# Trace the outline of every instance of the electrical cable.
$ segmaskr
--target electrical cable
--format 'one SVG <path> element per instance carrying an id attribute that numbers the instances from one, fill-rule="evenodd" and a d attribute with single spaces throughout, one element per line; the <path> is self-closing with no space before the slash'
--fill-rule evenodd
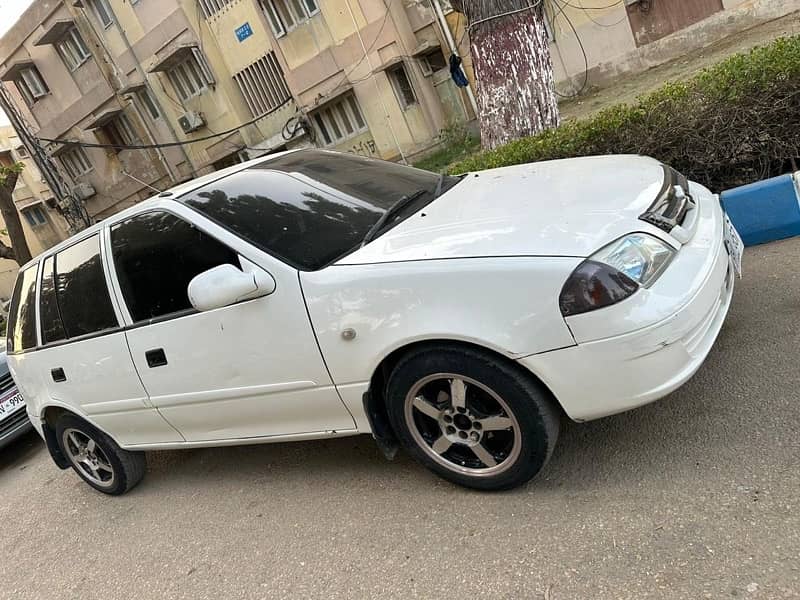
<path id="1" fill-rule="evenodd" d="M 556 90 L 555 91 L 556 95 L 564 99 L 571 99 L 580 96 L 588 86 L 589 76 L 589 65 L 588 56 L 586 50 L 575 26 L 565 11 L 566 5 L 559 3 L 559 0 L 551 0 L 561 8 L 552 19 L 554 24 L 559 15 L 563 16 L 567 21 L 575 36 L 582 53 L 584 62 L 584 82 L 575 94 L 568 95 L 562 94 Z"/>
<path id="2" fill-rule="evenodd" d="M 472 22 L 470 22 L 467 28 L 468 30 L 480 24 L 501 18 L 507 16 L 509 16 L 520 13 L 537 8 L 542 4 L 544 0 L 537 0 L 537 2 L 523 8 L 510 11 L 488 17 Z"/>
<path id="3" fill-rule="evenodd" d="M 103 144 L 83 142 L 72 140 L 64 140 L 44 138 L 39 138 L 42 142 L 55 143 L 70 146 L 75 146 L 87 148 L 108 148 L 124 150 L 135 150 L 161 148 L 182 146 L 200 142 L 228 135 L 256 122 L 276 112 L 288 104 L 292 100 L 289 98 L 281 104 L 266 112 L 235 127 L 219 133 L 215 133 L 191 140 L 176 142 L 170 142 L 159 144 L 133 144 L 129 145 L 113 144 Z"/>
<path id="4" fill-rule="evenodd" d="M 575 9 L 582 10 L 590 21 L 599 27 L 608 28 L 612 28 L 617 26 L 628 19 L 627 11 L 625 11 L 622 17 L 614 23 L 606 24 L 600 22 L 593 17 L 589 11 L 590 10 L 602 10 L 612 8 L 620 4 L 623 0 L 619 0 L 617 3 L 603 7 L 586 7 L 582 5 L 582 1 L 583 0 L 578 0 L 581 4 L 577 6 L 566 1 L 567 0 L 561 0 L 565 5 Z"/>

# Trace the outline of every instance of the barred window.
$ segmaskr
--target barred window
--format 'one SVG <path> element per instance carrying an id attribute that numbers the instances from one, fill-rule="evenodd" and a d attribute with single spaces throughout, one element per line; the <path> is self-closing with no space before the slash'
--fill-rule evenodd
<path id="1" fill-rule="evenodd" d="M 83 148 L 78 146 L 62 153 L 59 158 L 64 168 L 73 179 L 89 171 L 93 168 Z"/>
<path id="2" fill-rule="evenodd" d="M 221 10 L 233 0 L 198 0 L 199 4 L 206 19 L 211 17 Z"/>
<path id="3" fill-rule="evenodd" d="M 337 144 L 368 129 L 354 94 L 349 92 L 324 105 L 311 115 L 318 132 L 321 136 L 325 145 Z"/>
<path id="4" fill-rule="evenodd" d="M 261 115 L 279 106 L 291 97 L 283 73 L 273 51 L 270 52 L 238 73 L 233 77 L 246 101 L 249 109 L 253 117 Z"/>

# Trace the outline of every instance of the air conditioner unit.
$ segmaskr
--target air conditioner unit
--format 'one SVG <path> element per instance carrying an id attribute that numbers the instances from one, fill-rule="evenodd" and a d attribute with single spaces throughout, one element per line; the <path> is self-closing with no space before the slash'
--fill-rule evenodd
<path id="1" fill-rule="evenodd" d="M 76 184 L 73 188 L 73 192 L 76 197 L 82 200 L 88 199 L 96 194 L 95 188 L 90 184 L 84 182 Z"/>
<path id="2" fill-rule="evenodd" d="M 199 112 L 189 111 L 179 117 L 178 122 L 184 133 L 189 133 L 201 128 L 205 125 L 205 121 L 203 117 Z"/>

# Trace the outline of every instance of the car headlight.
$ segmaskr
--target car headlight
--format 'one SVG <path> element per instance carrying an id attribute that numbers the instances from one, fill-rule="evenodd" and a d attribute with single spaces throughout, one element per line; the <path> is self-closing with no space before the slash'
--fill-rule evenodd
<path id="1" fill-rule="evenodd" d="M 584 313 L 614 304 L 629 297 L 641 287 L 648 287 L 659 277 L 675 255 L 675 250 L 657 238 L 643 233 L 633 233 L 617 240 L 595 253 L 577 267 L 563 287 L 559 299 L 560 308 L 563 315 L 568 316 Z"/>

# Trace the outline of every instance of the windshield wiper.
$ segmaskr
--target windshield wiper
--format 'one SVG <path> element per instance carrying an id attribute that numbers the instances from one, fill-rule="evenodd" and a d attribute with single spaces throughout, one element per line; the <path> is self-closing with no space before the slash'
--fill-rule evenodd
<path id="1" fill-rule="evenodd" d="M 361 243 L 361 248 L 374 239 L 392 217 L 396 216 L 402 209 L 418 199 L 423 195 L 430 192 L 424 188 L 402 197 L 393 205 L 386 210 L 377 221 L 369 230 Z"/>
<path id="2" fill-rule="evenodd" d="M 444 181 L 446 177 L 447 176 L 443 173 L 439 175 L 439 176 L 436 187 L 434 193 L 434 198 L 438 198 L 441 194 Z"/>

